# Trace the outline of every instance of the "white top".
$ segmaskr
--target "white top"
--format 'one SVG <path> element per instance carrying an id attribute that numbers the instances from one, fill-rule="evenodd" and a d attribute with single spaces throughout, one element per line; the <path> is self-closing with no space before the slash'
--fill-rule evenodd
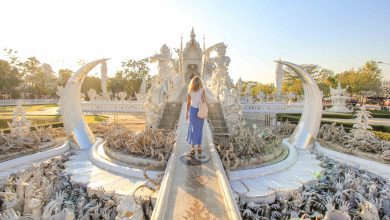
<path id="1" fill-rule="evenodd" d="M 200 103 L 202 100 L 202 91 L 203 93 L 204 89 L 198 89 L 197 91 L 193 91 L 189 93 L 189 94 L 191 98 L 191 106 L 195 108 L 199 108 Z"/>

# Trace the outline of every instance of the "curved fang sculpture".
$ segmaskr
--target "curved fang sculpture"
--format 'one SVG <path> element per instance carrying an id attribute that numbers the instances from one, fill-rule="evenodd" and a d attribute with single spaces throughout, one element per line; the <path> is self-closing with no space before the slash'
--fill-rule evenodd
<path id="1" fill-rule="evenodd" d="M 304 105 L 303 112 L 301 116 L 300 120 L 296 128 L 288 141 L 292 144 L 298 149 L 311 149 L 317 136 L 319 130 L 322 114 L 322 95 L 317 84 L 310 74 L 298 65 L 289 62 L 281 61 L 274 61 L 282 64 L 287 66 L 293 70 L 298 76 L 301 80 L 303 84 L 304 94 Z"/>
<path id="2" fill-rule="evenodd" d="M 68 136 L 72 136 L 76 142 L 80 149 L 89 149 L 95 142 L 95 138 L 93 134 L 87 124 L 83 116 L 81 105 L 81 87 L 84 79 L 88 72 L 92 69 L 97 65 L 105 62 L 108 59 L 100 59 L 86 64 L 79 69 L 76 73 L 71 76 L 63 90 L 60 100 L 60 105 L 65 129 Z"/>

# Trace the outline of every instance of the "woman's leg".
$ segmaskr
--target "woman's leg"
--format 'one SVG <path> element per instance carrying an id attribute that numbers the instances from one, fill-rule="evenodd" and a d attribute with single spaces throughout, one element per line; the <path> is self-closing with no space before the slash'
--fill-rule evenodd
<path id="1" fill-rule="evenodd" d="M 202 150 L 201 145 L 200 143 L 198 146 L 198 151 L 201 151 Z"/>

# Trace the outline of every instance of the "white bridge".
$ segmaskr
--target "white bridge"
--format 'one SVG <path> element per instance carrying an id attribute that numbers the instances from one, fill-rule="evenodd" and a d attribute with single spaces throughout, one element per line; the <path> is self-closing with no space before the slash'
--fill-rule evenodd
<path id="1" fill-rule="evenodd" d="M 84 100 L 81 104 L 83 112 L 94 113 L 118 113 L 145 112 L 144 101 L 95 101 L 89 102 Z M 290 103 L 292 104 L 277 102 L 263 102 L 265 103 L 247 104 L 242 104 L 243 108 L 243 112 L 254 113 L 302 113 L 303 109 L 303 103 Z"/>
<path id="2" fill-rule="evenodd" d="M 88 113 L 128 113 L 145 112 L 144 100 L 135 101 L 123 100 L 96 100 L 92 101 L 82 101 L 81 103 L 82 111 Z M 245 113 L 302 113 L 303 109 L 303 103 L 269 102 L 259 102 L 261 103 L 247 104 L 249 103 L 242 104 L 244 114 Z M 0 101 L 0 106 L 19 105 L 17 104 L 26 105 L 49 104 L 57 104 L 59 100 L 57 99 L 4 99 Z"/>
<path id="3" fill-rule="evenodd" d="M 84 101 L 81 104 L 83 112 L 94 113 L 116 113 L 137 112 L 145 112 L 144 103 L 143 101 L 94 101 L 90 102 Z M 242 104 L 243 108 L 243 112 L 254 113 L 302 113 L 303 109 L 303 103 L 290 103 L 292 104 L 277 102 L 263 102 L 265 103 L 247 104 Z"/>
<path id="4" fill-rule="evenodd" d="M 247 113 L 251 112 L 258 113 L 302 113 L 303 111 L 303 103 L 292 103 L 290 104 L 282 102 L 264 102 L 266 103 L 246 104 L 242 104 L 243 108 L 243 112 L 247 112 Z"/>
<path id="5" fill-rule="evenodd" d="M 20 105 L 33 105 L 50 104 L 56 104 L 58 103 L 58 99 L 0 99 L 0 106 L 7 106 Z"/>
<path id="6" fill-rule="evenodd" d="M 82 101 L 81 103 L 81 107 L 83 112 L 92 113 L 130 113 L 141 112 L 145 112 L 144 104 L 144 100 L 136 101 L 126 101 L 128 100 L 120 101 L 115 100 L 109 101 L 101 100 L 98 100 L 94 101 Z"/>

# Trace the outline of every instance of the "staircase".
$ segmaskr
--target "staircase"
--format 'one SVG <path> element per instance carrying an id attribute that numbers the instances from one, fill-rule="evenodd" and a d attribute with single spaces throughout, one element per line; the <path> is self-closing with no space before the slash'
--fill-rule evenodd
<path id="1" fill-rule="evenodd" d="M 167 133 L 173 130 L 174 130 L 180 115 L 181 105 L 183 105 L 179 102 L 167 102 L 165 106 L 163 115 L 160 121 L 159 128 L 164 130 L 164 133 Z"/>
<path id="2" fill-rule="evenodd" d="M 237 207 L 230 187 L 215 147 L 209 125 L 206 120 L 203 127 L 202 152 L 202 156 L 190 154 L 191 145 L 186 142 L 188 123 L 185 117 L 186 108 L 186 104 L 184 101 L 178 125 L 176 142 L 166 168 L 165 173 L 158 195 L 151 219 L 154 220 L 177 219 L 226 219 L 237 220 L 241 219 L 239 211 Z"/>
<path id="3" fill-rule="evenodd" d="M 209 110 L 208 115 L 208 120 L 211 125 L 212 125 L 213 131 L 213 135 L 220 136 L 229 136 L 229 133 L 227 125 L 225 120 L 223 114 L 222 108 L 220 103 L 209 103 L 208 106 Z"/>

